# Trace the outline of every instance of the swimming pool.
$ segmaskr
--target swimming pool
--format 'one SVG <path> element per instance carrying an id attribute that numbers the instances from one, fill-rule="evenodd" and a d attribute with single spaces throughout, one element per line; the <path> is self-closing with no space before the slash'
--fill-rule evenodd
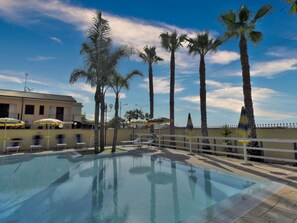
<path id="1" fill-rule="evenodd" d="M 0 158 L 0 222 L 25 222 L 31 223 L 36 222 L 40 223 L 47 222 L 100 222 L 104 223 L 111 222 L 118 223 L 127 222 L 131 223 L 204 222 L 215 217 L 230 209 L 236 210 L 236 206 L 240 205 L 260 192 L 267 189 L 269 182 L 261 182 L 250 179 L 245 179 L 238 176 L 227 174 L 148 155 L 120 155 L 103 157 L 96 155 L 80 156 L 73 153 L 65 153 L 56 155 L 40 156 L 13 156 Z"/>

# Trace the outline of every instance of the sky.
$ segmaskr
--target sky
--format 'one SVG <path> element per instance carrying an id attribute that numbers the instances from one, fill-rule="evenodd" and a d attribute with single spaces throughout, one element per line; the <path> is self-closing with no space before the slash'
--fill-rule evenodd
<path id="1" fill-rule="evenodd" d="M 187 34 L 191 36 L 197 33 L 208 31 L 215 38 L 224 34 L 225 27 L 219 20 L 220 15 L 231 10 L 236 11 L 244 4 L 254 13 L 264 4 L 271 4 L 274 9 L 257 23 L 256 28 L 264 34 L 263 40 L 256 45 L 248 41 L 248 48 L 251 72 L 252 94 L 256 124 L 279 123 L 289 123 L 296 122 L 297 116 L 296 86 L 297 82 L 297 16 L 289 14 L 289 7 L 285 0 L 256 1 L 230 0 L 189 0 L 184 3 L 176 0 L 111 0 L 107 1 L 97 0 L 0 0 L 0 89 L 23 90 L 25 83 L 25 73 L 28 73 L 27 86 L 34 92 L 70 95 L 83 104 L 83 113 L 90 119 L 94 119 L 94 89 L 80 81 L 72 85 L 69 84 L 70 73 L 75 69 L 83 67 L 83 59 L 80 55 L 81 44 L 86 40 L 86 34 L 96 10 L 102 11 L 104 17 L 109 23 L 114 46 L 129 45 L 141 51 L 147 45 L 156 47 L 156 53 L 165 60 L 153 65 L 154 79 L 155 117 L 169 117 L 169 98 L 170 54 L 161 47 L 159 33 L 177 31 L 178 34 Z M 238 40 L 231 39 L 218 48 L 217 52 L 206 56 L 207 115 L 208 127 L 227 124 L 237 125 L 243 104 L 242 81 Z M 188 55 L 187 44 L 176 52 L 175 121 L 176 126 L 186 126 L 187 116 L 191 113 L 194 127 L 200 127 L 199 80 L 199 56 Z M 144 73 L 144 77 L 135 77 L 130 83 L 130 90 L 121 92 L 121 117 L 127 110 L 140 109 L 149 113 L 148 72 L 148 66 L 135 55 L 130 58 L 122 60 L 117 69 L 123 75 L 136 68 Z M 108 104 L 114 104 L 114 93 L 108 90 L 106 100 Z M 113 108 L 108 114 L 109 120 L 114 114 Z"/>

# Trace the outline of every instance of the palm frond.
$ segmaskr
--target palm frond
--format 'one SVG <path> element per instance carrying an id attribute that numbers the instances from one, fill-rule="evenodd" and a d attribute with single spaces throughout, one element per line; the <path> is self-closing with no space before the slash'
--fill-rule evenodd
<path id="1" fill-rule="evenodd" d="M 167 32 L 166 33 L 162 33 L 160 34 L 161 42 L 162 47 L 168 51 L 169 52 L 175 52 L 181 45 L 182 47 L 182 43 L 186 40 L 187 36 L 186 34 L 182 34 L 178 35 L 175 30 L 174 32 L 171 33 L 171 34 Z"/>
<path id="2" fill-rule="evenodd" d="M 290 13 L 291 14 L 297 14 L 297 0 L 288 0 L 288 3 L 291 4 Z"/>
<path id="3" fill-rule="evenodd" d="M 220 38 L 216 39 L 215 40 L 211 38 L 208 32 L 203 32 L 205 33 L 198 33 L 195 38 L 192 38 L 188 39 L 189 45 L 188 43 L 189 53 L 194 55 L 198 54 L 202 56 L 206 55 L 209 51 L 216 51 L 217 49 L 223 42 Z"/>
<path id="4" fill-rule="evenodd" d="M 263 39 L 263 34 L 260 32 L 256 31 L 252 31 L 248 33 L 248 36 L 251 41 L 257 44 L 258 43 Z"/>
<path id="5" fill-rule="evenodd" d="M 226 13 L 221 15 L 219 18 L 221 22 L 222 21 L 228 28 L 232 28 L 235 24 L 236 20 L 236 14 L 232 11 L 230 11 Z"/>
<path id="6" fill-rule="evenodd" d="M 238 12 L 238 18 L 240 22 L 247 22 L 249 20 L 251 12 L 250 11 L 245 5 L 243 5 Z"/>
<path id="7" fill-rule="evenodd" d="M 171 52 L 170 43 L 170 36 L 168 32 L 164 33 L 162 33 L 160 34 L 161 42 L 162 47 L 169 52 Z"/>
<path id="8" fill-rule="evenodd" d="M 161 61 L 164 60 L 160 57 L 156 55 L 156 48 L 155 46 L 149 47 L 151 46 L 146 45 L 143 50 L 144 50 L 144 54 L 143 52 L 139 52 L 138 56 L 146 63 L 151 64 L 159 62 L 157 61 Z"/>
<path id="9" fill-rule="evenodd" d="M 267 4 L 267 5 L 262 6 L 257 12 L 255 16 L 252 21 L 252 23 L 254 23 L 265 15 L 270 11 L 272 10 L 272 5 Z"/>

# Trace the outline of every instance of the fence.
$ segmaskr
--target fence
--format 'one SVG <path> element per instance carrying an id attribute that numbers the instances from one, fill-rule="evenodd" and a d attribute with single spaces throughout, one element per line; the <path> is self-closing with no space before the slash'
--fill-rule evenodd
<path id="1" fill-rule="evenodd" d="M 160 148 L 164 147 L 169 148 L 184 150 L 191 152 L 202 153 L 200 152 L 208 153 L 216 155 L 223 155 L 231 157 L 243 158 L 247 162 L 248 158 L 257 158 L 262 160 L 265 162 L 290 163 L 294 163 L 297 164 L 297 139 L 249 139 L 249 141 L 254 141 L 259 143 L 259 147 L 251 147 L 243 145 L 239 142 L 243 139 L 242 138 L 230 137 L 213 137 L 191 136 L 190 138 L 185 135 L 174 135 L 174 136 L 163 134 L 165 135 L 159 135 L 158 139 L 155 141 L 154 145 Z M 261 151 L 261 155 L 253 155 L 248 153 L 247 150 L 256 150 Z M 144 140 L 144 138 L 148 138 L 150 136 L 147 134 L 142 134 L 138 135 Z M 208 143 L 204 142 L 208 139 Z"/>

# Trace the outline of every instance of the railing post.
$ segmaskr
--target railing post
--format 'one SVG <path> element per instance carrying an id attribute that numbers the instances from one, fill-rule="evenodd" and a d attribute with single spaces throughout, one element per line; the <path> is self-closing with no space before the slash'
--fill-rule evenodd
<path id="1" fill-rule="evenodd" d="M 295 153 L 294 154 L 295 160 L 297 160 L 297 144 L 295 141 L 294 143 L 294 149 Z M 294 166 L 297 166 L 297 163 L 295 163 Z"/>
<path id="2" fill-rule="evenodd" d="M 244 163 L 247 164 L 247 152 L 246 143 L 243 143 L 243 149 L 244 159 Z"/>
<path id="3" fill-rule="evenodd" d="M 237 144 L 237 140 L 235 140 L 234 143 L 235 147 L 236 146 L 234 150 L 235 153 L 238 154 Z"/>
<path id="4" fill-rule="evenodd" d="M 200 149 L 199 142 L 199 138 L 197 138 L 197 149 L 199 149 Z M 198 154 L 199 153 L 201 152 L 198 150 Z"/>
<path id="5" fill-rule="evenodd" d="M 215 138 L 214 140 L 214 144 L 216 145 L 216 140 Z M 216 150 L 216 146 L 215 146 L 214 147 L 214 151 L 216 151 Z M 217 155 L 217 153 L 215 152 L 214 154 Z"/>
<path id="6" fill-rule="evenodd" d="M 184 147 L 186 150 L 186 137 L 184 135 Z"/>

